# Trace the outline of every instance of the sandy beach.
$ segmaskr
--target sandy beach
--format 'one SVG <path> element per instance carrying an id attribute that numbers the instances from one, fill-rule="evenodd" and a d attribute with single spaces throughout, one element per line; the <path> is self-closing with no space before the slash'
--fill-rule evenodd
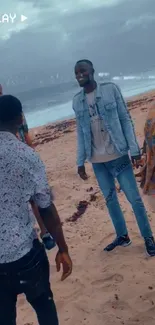
<path id="1" fill-rule="evenodd" d="M 51 281 L 60 320 L 60 325 L 119 325 L 123 324 L 128 325 L 155 325 L 155 258 L 147 258 L 144 249 L 144 245 L 132 212 L 123 194 L 119 192 L 119 199 L 127 221 L 129 231 L 132 241 L 132 245 L 126 248 L 118 248 L 109 254 L 102 250 L 114 237 L 114 231 L 106 208 L 104 199 L 99 189 L 92 171 L 91 165 L 87 163 L 86 167 L 89 178 L 84 182 L 77 176 L 76 161 L 76 131 L 75 120 L 69 120 L 31 130 L 36 148 L 46 166 L 49 181 L 55 195 L 55 202 L 60 215 L 74 265 L 73 274 L 64 282 L 60 282 L 60 275 L 56 271 L 54 257 L 55 259 L 56 248 L 48 253 L 51 269 Z M 134 122 L 139 143 L 143 144 L 143 129 L 147 112 L 150 105 L 155 98 L 155 91 L 150 92 L 133 98 L 128 101 L 128 106 Z M 33 311 L 26 301 L 25 297 L 21 295 L 18 300 L 18 312 L 17 325 L 36 325 L 37 321 Z M 155 218 L 148 206 L 146 198 L 144 197 L 152 227 L 155 234 Z M 80 203 L 79 209 L 77 213 L 77 207 Z"/>

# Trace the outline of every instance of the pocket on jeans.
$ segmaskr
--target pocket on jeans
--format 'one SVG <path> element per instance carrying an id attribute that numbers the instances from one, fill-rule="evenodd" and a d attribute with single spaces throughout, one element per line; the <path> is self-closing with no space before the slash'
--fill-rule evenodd
<path id="1" fill-rule="evenodd" d="M 112 160 L 113 176 L 116 177 L 121 173 L 126 170 L 126 168 L 130 166 L 131 168 L 131 162 L 128 155 L 124 155 L 126 156 L 123 156 L 114 160 L 113 162 Z"/>
<path id="2" fill-rule="evenodd" d="M 49 265 L 47 256 L 45 251 L 41 250 L 30 262 L 30 263 L 18 273 L 18 277 L 19 289 L 20 293 L 25 293 L 26 297 L 27 296 L 28 300 L 32 300 L 46 291 L 49 285 Z"/>

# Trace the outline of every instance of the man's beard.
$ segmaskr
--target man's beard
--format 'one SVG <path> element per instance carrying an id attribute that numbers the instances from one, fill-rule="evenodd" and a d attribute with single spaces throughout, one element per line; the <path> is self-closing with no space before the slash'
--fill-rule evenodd
<path id="1" fill-rule="evenodd" d="M 92 81 L 89 77 L 86 81 L 80 84 L 80 88 L 81 86 L 82 88 L 87 86 L 91 84 Z"/>

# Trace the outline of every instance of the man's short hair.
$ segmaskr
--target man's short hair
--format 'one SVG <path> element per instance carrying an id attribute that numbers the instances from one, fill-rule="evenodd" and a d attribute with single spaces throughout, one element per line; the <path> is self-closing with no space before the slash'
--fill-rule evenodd
<path id="1" fill-rule="evenodd" d="M 4 123 L 8 123 L 14 120 L 22 115 L 22 105 L 20 101 L 20 100 L 15 97 L 11 95 L 4 95 L 0 96 L 0 122 Z"/>
<path id="2" fill-rule="evenodd" d="M 86 59 L 82 59 L 78 61 L 77 60 L 76 65 L 80 63 L 84 63 L 83 62 L 88 64 L 89 65 L 93 68 L 93 64 L 90 60 Z"/>

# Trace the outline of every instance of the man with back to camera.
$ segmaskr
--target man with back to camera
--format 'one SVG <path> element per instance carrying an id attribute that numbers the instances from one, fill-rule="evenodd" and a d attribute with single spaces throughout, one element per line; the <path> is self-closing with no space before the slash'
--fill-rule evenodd
<path id="1" fill-rule="evenodd" d="M 16 304 L 18 294 L 24 293 L 28 301 L 35 311 L 40 325 L 58 325 L 58 320 L 57 313 L 49 281 L 49 264 L 44 245 L 38 240 L 36 232 L 34 228 L 34 217 L 30 208 L 30 203 L 32 199 L 38 207 L 40 214 L 47 229 L 57 243 L 59 249 L 56 258 L 57 271 L 59 271 L 62 263 L 63 272 L 61 280 L 65 279 L 72 273 L 72 263 L 68 252 L 68 248 L 65 241 L 61 224 L 57 211 L 52 199 L 52 195 L 48 184 L 44 165 L 35 151 L 25 144 L 17 139 L 16 133 L 22 122 L 22 107 L 20 101 L 16 98 L 10 95 L 5 95 L 0 97 L 0 182 L 0 251 L 0 325 L 16 325 Z"/>
<path id="2" fill-rule="evenodd" d="M 40 236 L 46 248 L 47 249 L 49 250 L 55 247 L 55 244 L 52 237 L 51 236 L 47 231 L 44 225 L 41 217 L 40 217 L 38 209 L 34 202 L 31 202 L 31 207 L 32 205 L 33 212 L 40 228 Z M 18 131 L 16 135 L 19 139 L 21 141 L 22 141 L 28 145 L 33 148 L 32 140 L 31 139 L 28 126 L 24 113 L 22 115 L 22 124 L 19 126 Z M 0 96 L 4 95 L 3 94 L 3 88 L 1 84 L 0 85 Z"/>
<path id="3" fill-rule="evenodd" d="M 35 205 L 33 201 L 32 200 L 31 204 L 33 211 L 37 221 L 40 228 L 40 236 L 44 244 L 46 249 L 49 250 L 55 247 L 55 243 L 53 239 L 49 233 L 47 231 L 40 216 L 37 206 Z M 24 112 L 22 118 L 22 123 L 20 127 L 19 126 L 17 134 L 16 136 L 20 139 L 18 140 L 22 141 L 28 145 L 33 148 L 33 145 L 31 137 L 30 137 L 28 125 L 25 117 Z"/>
<path id="4" fill-rule="evenodd" d="M 91 162 L 97 180 L 101 190 L 105 198 L 107 207 L 116 232 L 116 239 L 103 250 L 107 251 L 111 251 L 118 246 L 127 246 L 131 244 L 122 210 L 118 201 L 115 184 L 115 178 L 117 178 L 121 188 L 125 194 L 133 209 L 141 234 L 144 240 L 147 253 L 151 256 L 155 256 L 155 243 L 145 208 L 139 193 L 130 159 L 127 152 L 130 151 L 131 159 L 133 164 L 138 167 L 140 163 L 141 156 L 132 121 L 121 93 L 117 85 L 111 82 L 97 84 L 94 78 L 94 68 L 91 61 L 83 59 L 77 62 L 75 66 L 75 76 L 82 90 L 73 97 L 73 109 L 76 115 L 77 129 L 77 157 L 78 173 L 83 180 L 87 179 L 84 163 L 86 159 Z"/>

